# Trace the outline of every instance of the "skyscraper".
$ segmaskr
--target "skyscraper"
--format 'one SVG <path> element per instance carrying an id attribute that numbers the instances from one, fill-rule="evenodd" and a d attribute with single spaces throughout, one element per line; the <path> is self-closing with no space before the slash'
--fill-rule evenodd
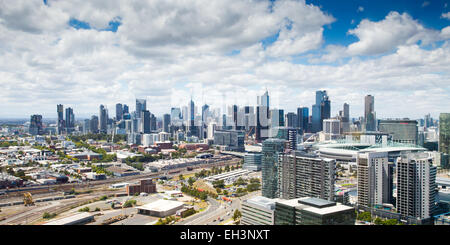
<path id="1" fill-rule="evenodd" d="M 349 132 L 350 130 L 350 123 L 349 108 L 349 104 L 345 103 L 344 102 L 343 109 L 341 117 L 341 121 L 342 123 L 341 125 L 342 133 Z"/>
<path id="2" fill-rule="evenodd" d="M 269 104 L 270 104 L 268 91 L 266 89 L 266 91 L 262 96 L 258 96 L 257 99 L 257 105 L 263 106 L 267 106 L 265 107 L 269 108 Z"/>
<path id="3" fill-rule="evenodd" d="M 269 109 L 269 95 L 267 89 L 266 91 L 262 96 L 258 96 L 257 98 L 256 117 L 255 138 L 256 142 L 261 142 L 269 137 L 269 120 L 270 116 Z"/>
<path id="4" fill-rule="evenodd" d="M 298 123 L 299 127 L 301 128 L 303 132 L 308 132 L 309 116 L 309 108 L 305 107 L 301 107 L 297 109 Z"/>
<path id="5" fill-rule="evenodd" d="M 388 162 L 388 152 L 369 152 L 367 153 L 359 153 L 357 156 L 357 183 L 358 205 L 366 207 L 373 207 L 376 205 L 381 205 L 385 203 L 392 203 L 393 199 L 393 164 Z"/>
<path id="6" fill-rule="evenodd" d="M 439 144 L 438 148 L 439 152 L 450 155 L 450 113 L 441 113 L 439 119 Z M 450 162 L 447 162 L 447 167 Z M 446 158 L 449 159 L 449 157 Z"/>
<path id="7" fill-rule="evenodd" d="M 102 105 L 100 105 L 99 114 L 99 132 L 102 133 L 107 133 L 107 124 L 108 116 L 107 109 Z"/>
<path id="8" fill-rule="evenodd" d="M 168 132 L 169 134 L 169 126 L 171 122 L 171 119 L 170 114 L 164 114 L 163 117 L 163 130 L 164 132 Z"/>
<path id="9" fill-rule="evenodd" d="M 129 114 L 129 109 L 128 105 L 124 104 L 123 107 L 123 114 Z"/>
<path id="10" fill-rule="evenodd" d="M 29 132 L 31 135 L 42 135 L 43 133 L 42 115 L 32 115 L 30 119 L 30 123 Z"/>
<path id="11" fill-rule="evenodd" d="M 286 118 L 287 124 L 286 122 L 287 127 L 291 127 L 296 128 L 300 127 L 298 125 L 298 118 L 297 114 L 293 113 L 294 112 L 290 112 L 286 114 Z"/>
<path id="12" fill-rule="evenodd" d="M 274 138 L 264 140 L 262 148 L 262 196 L 269 198 L 277 198 L 279 194 L 278 193 L 278 170 L 277 172 L 278 155 L 284 151 L 287 141 L 285 140 Z"/>
<path id="13" fill-rule="evenodd" d="M 116 103 L 116 121 L 119 121 L 123 119 L 123 115 L 124 113 L 122 104 L 118 103 L 117 105 Z"/>
<path id="14" fill-rule="evenodd" d="M 85 119 L 83 122 L 83 134 L 88 134 L 90 131 L 90 119 Z"/>
<path id="15" fill-rule="evenodd" d="M 282 109 L 271 109 L 270 112 L 270 119 L 271 133 L 271 137 L 276 137 L 278 128 L 280 127 L 284 127 L 285 125 L 284 114 L 284 110 Z"/>
<path id="16" fill-rule="evenodd" d="M 365 98 L 365 112 L 364 116 L 365 124 L 365 131 L 376 131 L 376 117 L 374 109 L 374 96 L 370 95 L 367 95 Z"/>
<path id="17" fill-rule="evenodd" d="M 290 154 L 286 153 L 279 154 L 278 169 L 278 185 L 279 197 L 285 199 L 292 199 L 302 197 L 312 197 L 324 199 L 330 201 L 334 201 L 335 166 L 335 160 L 323 158 L 313 154 L 306 154 L 301 152 L 293 151 Z"/>
<path id="18" fill-rule="evenodd" d="M 57 131 L 59 135 L 63 133 L 65 128 L 65 122 L 63 116 L 63 106 L 62 104 L 58 104 L 57 107 L 57 113 L 58 117 L 57 126 Z"/>
<path id="19" fill-rule="evenodd" d="M 91 118 L 90 123 L 90 132 L 94 134 L 97 134 L 99 131 L 99 118 L 97 116 L 93 115 Z"/>
<path id="20" fill-rule="evenodd" d="M 192 99 L 191 99 L 188 106 L 188 113 L 187 118 L 188 116 L 188 136 L 199 136 L 198 133 L 198 129 L 196 124 L 195 126 L 195 105 Z"/>
<path id="21" fill-rule="evenodd" d="M 136 116 L 137 118 L 141 118 L 141 113 L 146 110 L 146 100 L 144 99 L 136 99 Z"/>
<path id="22" fill-rule="evenodd" d="M 313 105 L 312 112 L 312 132 L 318 132 L 322 130 L 323 119 L 327 119 L 330 118 L 331 110 L 331 103 L 329 99 L 325 90 L 321 91 L 316 91 L 316 104 Z"/>
<path id="23" fill-rule="evenodd" d="M 426 153 L 409 153 L 401 156 L 397 163 L 397 211 L 404 217 L 410 217 L 422 219 L 430 218 L 434 212 L 437 193 L 436 178 L 437 170 L 435 166 L 432 166 L 432 158 Z"/>
<path id="24" fill-rule="evenodd" d="M 142 125 L 141 128 L 142 129 L 141 132 L 143 132 L 145 134 L 150 134 L 151 132 L 151 115 L 150 111 L 146 110 L 143 110 L 141 113 L 142 117 L 140 121 Z"/>
<path id="25" fill-rule="evenodd" d="M 66 108 L 65 113 L 65 117 L 66 117 L 65 121 L 66 129 L 67 134 L 71 134 L 74 130 L 75 126 L 75 120 L 74 116 L 73 109 L 69 107 L 70 108 Z"/>

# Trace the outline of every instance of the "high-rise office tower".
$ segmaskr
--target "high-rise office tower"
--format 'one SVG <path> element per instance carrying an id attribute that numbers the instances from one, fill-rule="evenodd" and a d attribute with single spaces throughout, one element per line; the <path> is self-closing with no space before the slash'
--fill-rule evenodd
<path id="1" fill-rule="evenodd" d="M 171 122 L 171 119 L 170 114 L 164 114 L 163 117 L 163 130 L 164 132 L 168 132 L 169 134 L 169 126 Z"/>
<path id="2" fill-rule="evenodd" d="M 328 96 L 325 96 L 322 102 L 321 103 L 321 127 L 323 124 L 323 120 L 328 119 L 331 117 L 331 103 Z M 321 130 L 323 130 L 322 128 Z"/>
<path id="3" fill-rule="evenodd" d="M 380 132 L 387 133 L 392 135 L 392 141 L 399 143 L 412 144 L 416 145 L 418 142 L 418 128 L 416 120 L 400 119 L 389 119 L 387 120 L 379 120 L 379 124 L 378 128 Z"/>
<path id="4" fill-rule="evenodd" d="M 278 170 L 277 172 L 278 155 L 284 151 L 287 141 L 285 140 L 274 138 L 265 140 L 263 143 L 262 150 L 262 196 L 269 198 L 278 198 Z"/>
<path id="5" fill-rule="evenodd" d="M 324 119 L 323 122 L 323 133 L 325 137 L 324 140 L 328 141 L 331 140 L 335 140 L 339 138 L 341 133 L 340 130 L 341 127 L 340 122 L 341 124 L 340 120 L 334 119 Z"/>
<path id="6" fill-rule="evenodd" d="M 287 127 L 299 128 L 298 123 L 298 118 L 297 114 L 293 113 L 294 112 L 290 112 L 286 114 L 286 119 L 287 125 L 286 123 Z"/>
<path id="7" fill-rule="evenodd" d="M 198 128 L 196 124 L 195 123 L 195 105 L 193 100 L 191 99 L 188 106 L 188 119 L 187 123 L 188 127 L 188 136 L 199 136 L 198 133 Z"/>
<path id="8" fill-rule="evenodd" d="M 30 119 L 30 123 L 29 132 L 31 135 L 42 135 L 43 133 L 42 115 L 32 115 Z"/>
<path id="9" fill-rule="evenodd" d="M 249 132 L 250 135 L 255 133 L 256 119 L 255 113 L 254 111 L 254 107 L 250 106 L 245 106 L 244 109 L 244 124 L 245 130 Z"/>
<path id="10" fill-rule="evenodd" d="M 88 134 L 90 131 L 90 119 L 85 119 L 83 122 L 83 134 Z"/>
<path id="11" fill-rule="evenodd" d="M 116 121 L 119 121 L 123 119 L 123 116 L 124 112 L 122 104 L 118 103 L 117 105 L 116 103 Z"/>
<path id="12" fill-rule="evenodd" d="M 99 132 L 102 133 L 107 133 L 107 125 L 108 115 L 107 110 L 104 105 L 100 105 L 99 114 Z"/>
<path id="13" fill-rule="evenodd" d="M 344 102 L 343 109 L 341 117 L 341 121 L 342 123 L 341 125 L 342 133 L 349 132 L 350 132 L 350 123 L 349 108 L 349 104 L 345 103 Z"/>
<path id="14" fill-rule="evenodd" d="M 388 162 L 388 152 L 368 152 L 366 153 L 359 153 L 357 156 L 357 185 L 358 205 L 371 208 L 377 205 L 381 205 L 387 203 L 393 204 L 393 164 Z"/>
<path id="15" fill-rule="evenodd" d="M 141 118 L 141 113 L 146 110 L 146 100 L 144 99 L 136 99 L 136 116 L 137 118 Z"/>
<path id="16" fill-rule="evenodd" d="M 430 218 L 434 212 L 437 193 L 436 178 L 437 170 L 435 166 L 432 166 L 432 158 L 426 153 L 411 153 L 409 154 L 401 155 L 397 162 L 397 211 L 404 217 L 412 217 L 422 219 Z"/>
<path id="17" fill-rule="evenodd" d="M 74 116 L 73 109 L 69 107 L 70 108 L 66 108 L 65 113 L 65 118 L 66 130 L 67 134 L 71 134 L 74 131 L 75 127 L 75 120 Z"/>
<path id="18" fill-rule="evenodd" d="M 129 109 L 128 105 L 124 104 L 123 107 L 123 114 L 129 114 Z"/>
<path id="19" fill-rule="evenodd" d="M 368 96 L 365 96 L 365 112 L 364 116 L 365 124 L 365 131 L 376 131 L 376 117 L 374 109 L 374 96 L 370 95 L 366 95 Z"/>
<path id="20" fill-rule="evenodd" d="M 264 106 L 268 108 L 269 108 L 269 104 L 270 104 L 268 91 L 266 89 L 266 91 L 262 96 L 258 96 L 257 99 L 257 105 Z"/>
<path id="21" fill-rule="evenodd" d="M 171 108 L 171 119 L 173 120 L 177 120 L 182 119 L 181 109 L 177 107 L 173 108 Z"/>
<path id="22" fill-rule="evenodd" d="M 316 104 L 313 105 L 312 112 L 312 132 L 318 132 L 322 130 L 323 119 L 327 119 L 331 117 L 330 116 L 331 103 L 329 99 L 325 90 L 321 91 L 316 91 Z"/>
<path id="23" fill-rule="evenodd" d="M 439 119 L 439 144 L 438 148 L 439 152 L 450 155 L 450 113 L 441 113 Z M 447 162 L 447 165 L 450 164 L 450 162 Z M 449 157 L 446 158 L 449 159 Z"/>
<path id="24" fill-rule="evenodd" d="M 271 109 L 270 112 L 270 117 L 269 115 L 270 121 L 271 133 L 270 137 L 276 137 L 278 133 L 278 128 L 280 127 L 284 127 L 285 123 L 284 118 L 284 110 L 282 109 Z"/>
<path id="25" fill-rule="evenodd" d="M 319 198 L 331 201 L 334 201 L 334 196 L 335 190 L 334 186 L 335 180 L 335 159 L 320 158 L 318 155 L 304 153 L 295 151 L 290 152 L 292 153 L 283 153 L 279 155 L 278 168 L 278 185 L 279 197 L 285 199 L 292 199 L 302 197 L 312 197 Z"/>
<path id="26" fill-rule="evenodd" d="M 150 120 L 150 130 L 152 131 L 156 131 L 157 129 L 157 119 L 154 114 L 151 113 Z"/>
<path id="27" fill-rule="evenodd" d="M 268 108 L 264 106 L 257 106 L 256 109 L 256 118 L 255 139 L 257 142 L 261 142 L 268 138 L 269 136 L 269 119 Z"/>
<path id="28" fill-rule="evenodd" d="M 299 127 L 301 128 L 303 132 L 307 132 L 309 131 L 308 127 L 309 121 L 309 108 L 305 107 L 301 107 L 297 109 L 298 123 Z"/>
<path id="29" fill-rule="evenodd" d="M 141 127 L 141 132 L 145 134 L 150 134 L 151 132 L 151 115 L 150 111 L 146 110 L 145 110 L 141 112 L 142 118 L 140 120 L 142 126 Z"/>
<path id="30" fill-rule="evenodd" d="M 202 120 L 203 124 L 206 124 L 209 111 L 209 106 L 206 104 L 202 106 Z"/>
<path id="31" fill-rule="evenodd" d="M 90 133 L 96 134 L 99 133 L 99 118 L 97 116 L 93 115 L 91 118 L 90 123 Z"/>
<path id="32" fill-rule="evenodd" d="M 62 104 L 58 104 L 57 107 L 57 116 L 58 114 L 57 128 L 58 134 L 62 134 L 64 132 L 65 128 L 65 122 L 63 116 L 63 106 Z"/>
<path id="33" fill-rule="evenodd" d="M 424 127 L 427 128 L 434 126 L 433 121 L 433 119 L 432 119 L 430 114 L 426 114 L 428 115 L 425 115 L 424 122 Z"/>
<path id="34" fill-rule="evenodd" d="M 267 89 L 266 91 L 262 96 L 258 96 L 257 98 L 256 117 L 255 138 L 256 142 L 261 142 L 269 137 L 269 121 L 270 117 L 269 106 L 269 95 Z"/>

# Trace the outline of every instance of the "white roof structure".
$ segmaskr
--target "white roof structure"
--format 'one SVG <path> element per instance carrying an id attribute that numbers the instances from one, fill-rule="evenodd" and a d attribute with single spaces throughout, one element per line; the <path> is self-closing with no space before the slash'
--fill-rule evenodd
<path id="1" fill-rule="evenodd" d="M 353 207 L 339 204 L 338 202 L 335 206 L 328 207 L 322 208 L 311 207 L 305 208 L 303 210 L 321 215 L 325 215 L 327 214 L 339 212 L 353 209 Z"/>
<path id="2" fill-rule="evenodd" d="M 167 211 L 177 208 L 180 208 L 184 206 L 184 203 L 182 202 L 177 201 L 167 200 L 160 199 L 160 200 L 154 202 L 138 207 L 138 209 L 142 209 L 152 211 L 164 212 Z"/>
<path id="3" fill-rule="evenodd" d="M 84 213 L 74 215 L 69 217 L 64 218 L 46 223 L 43 225 L 69 225 L 83 220 L 88 219 L 94 216 L 94 215 L 89 213 L 83 212 Z"/>

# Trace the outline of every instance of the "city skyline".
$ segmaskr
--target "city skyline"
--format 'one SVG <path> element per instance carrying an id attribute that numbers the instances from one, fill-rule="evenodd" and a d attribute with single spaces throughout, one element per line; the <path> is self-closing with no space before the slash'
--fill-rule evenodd
<path id="1" fill-rule="evenodd" d="M 85 3 L 37 1 L 2 3 L 0 14 L 1 46 L 0 70 L 2 90 L 0 96 L 1 118 L 25 118 L 37 112 L 45 117 L 54 117 L 54 104 L 63 104 L 74 109 L 80 118 L 89 118 L 101 103 L 112 110 L 117 102 L 133 106 L 135 98 L 147 99 L 149 110 L 159 116 L 169 112 L 170 108 L 185 104 L 191 96 L 196 103 L 219 107 L 224 99 L 227 105 L 256 105 L 256 97 L 268 88 L 272 99 L 271 107 L 281 107 L 287 112 L 295 112 L 297 107 L 311 107 L 314 102 L 314 91 L 325 89 L 332 100 L 331 115 L 336 115 L 344 103 L 351 104 L 350 117 L 362 116 L 364 109 L 364 95 L 371 94 L 377 98 L 376 109 L 378 118 L 406 117 L 418 118 L 429 113 L 435 118 L 447 109 L 450 100 L 449 95 L 450 19 L 448 4 L 443 0 L 426 4 L 422 1 L 400 1 L 388 5 L 386 0 L 376 4 L 364 1 L 338 6 L 332 1 L 264 1 L 237 2 L 232 5 L 222 2 L 201 4 L 197 2 L 175 3 L 157 2 L 123 4 L 119 1 Z"/>

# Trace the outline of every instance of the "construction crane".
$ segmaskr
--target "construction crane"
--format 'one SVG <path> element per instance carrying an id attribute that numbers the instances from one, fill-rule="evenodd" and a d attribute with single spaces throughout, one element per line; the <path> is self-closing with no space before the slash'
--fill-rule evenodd
<path id="1" fill-rule="evenodd" d="M 30 192 L 26 192 L 25 194 L 24 192 L 24 205 L 26 206 L 30 205 L 34 205 L 34 204 L 31 193 Z"/>
<path id="2" fill-rule="evenodd" d="M 253 132 L 253 126 L 252 128 L 251 126 L 249 131 L 245 136 L 245 140 L 248 140 L 249 135 Z"/>

